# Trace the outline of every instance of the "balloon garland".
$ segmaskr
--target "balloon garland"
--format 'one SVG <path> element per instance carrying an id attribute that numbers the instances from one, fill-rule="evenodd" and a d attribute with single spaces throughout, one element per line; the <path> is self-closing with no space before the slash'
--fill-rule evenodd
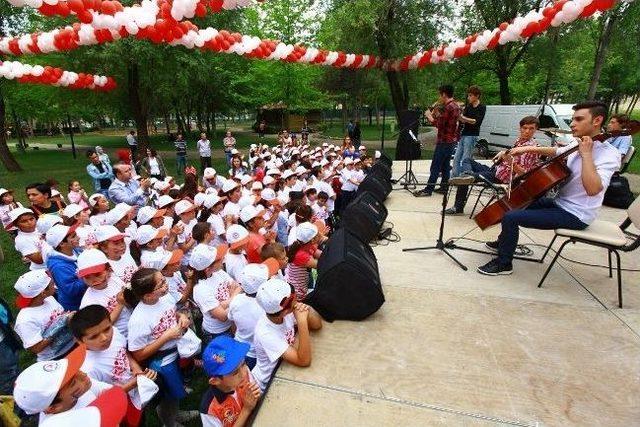
<path id="1" fill-rule="evenodd" d="M 428 65 L 448 61 L 482 51 L 495 49 L 499 45 L 526 39 L 546 31 L 550 26 L 557 27 L 563 24 L 568 24 L 580 18 L 587 18 L 598 12 L 602 12 L 615 6 L 616 0 L 560 0 L 540 11 L 531 11 L 524 16 L 518 16 L 511 23 L 503 22 L 497 28 L 472 35 L 455 41 L 448 45 L 443 45 L 399 59 L 384 61 L 383 69 L 394 71 L 404 71 L 423 68 Z"/>
<path id="2" fill-rule="evenodd" d="M 55 67 L 24 64 L 20 62 L 12 61 L 0 62 L 0 77 L 12 80 L 14 79 L 22 83 L 32 83 L 63 87 L 74 89 L 87 89 L 99 91 L 110 91 L 117 87 L 115 80 L 110 77 L 67 71 Z"/>

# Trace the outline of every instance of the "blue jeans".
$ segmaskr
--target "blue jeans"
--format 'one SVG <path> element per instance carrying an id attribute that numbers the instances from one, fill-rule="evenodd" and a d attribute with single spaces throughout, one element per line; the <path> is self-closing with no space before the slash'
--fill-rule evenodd
<path id="1" fill-rule="evenodd" d="M 455 176 L 459 176 L 462 171 L 461 168 L 463 161 L 467 159 L 471 160 L 472 159 L 476 143 L 478 139 L 478 136 L 462 136 L 457 146 L 455 153 L 453 162 L 451 175 L 455 177 Z"/>
<path id="2" fill-rule="evenodd" d="M 463 159 L 460 172 L 463 173 L 467 172 L 472 173 L 477 176 L 480 176 L 492 183 L 497 183 L 499 182 L 495 176 L 495 168 L 480 163 L 472 159 Z M 469 185 L 461 185 L 456 189 L 455 204 L 455 209 L 460 212 L 464 210 L 468 197 Z"/>
<path id="3" fill-rule="evenodd" d="M 437 143 L 435 149 L 432 161 L 431 163 L 430 174 L 425 191 L 430 194 L 433 190 L 436 182 L 439 176 L 442 174 L 441 185 L 447 185 L 451 171 L 450 160 L 456 145 L 452 143 Z"/>
<path id="4" fill-rule="evenodd" d="M 233 156 L 231 152 L 232 151 L 225 151 L 225 155 L 227 164 L 230 168 L 231 166 L 231 160 Z"/>
<path id="5" fill-rule="evenodd" d="M 0 341 L 0 395 L 12 395 L 13 391 L 14 383 L 19 373 L 18 362 L 18 352 L 10 347 L 7 342 L 7 337 L 2 341 Z"/>
<path id="6" fill-rule="evenodd" d="M 178 155 L 176 156 L 176 160 L 177 174 L 179 175 L 183 175 L 186 167 L 186 156 L 184 155 Z"/>
<path id="7" fill-rule="evenodd" d="M 518 242 L 519 234 L 519 227 L 549 230 L 560 228 L 579 230 L 585 229 L 588 225 L 579 220 L 576 216 L 562 209 L 556 205 L 553 199 L 548 198 L 544 198 L 536 201 L 527 208 L 523 210 L 515 210 L 506 213 L 502 220 L 502 230 L 498 240 L 498 260 L 502 265 L 511 263 Z"/>

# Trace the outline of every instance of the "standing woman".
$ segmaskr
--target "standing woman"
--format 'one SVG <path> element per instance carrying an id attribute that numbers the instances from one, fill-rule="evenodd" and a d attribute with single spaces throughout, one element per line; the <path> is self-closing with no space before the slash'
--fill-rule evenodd
<path id="1" fill-rule="evenodd" d="M 236 140 L 232 135 L 231 131 L 228 130 L 224 139 L 223 138 L 223 143 L 226 159 L 228 165 L 231 166 L 232 160 L 232 155 L 233 157 L 232 150 L 235 148 L 236 144 Z"/>
<path id="2" fill-rule="evenodd" d="M 163 162 L 161 158 L 158 154 L 156 149 L 152 148 L 147 148 L 146 152 L 146 156 L 141 160 L 140 168 L 142 174 L 146 174 L 151 178 L 155 178 L 159 180 L 164 180 L 166 174 L 166 170 Z"/>
<path id="3" fill-rule="evenodd" d="M 210 142 L 207 138 L 206 133 L 201 133 L 200 138 L 197 142 L 197 148 L 199 152 L 201 167 L 201 171 L 204 173 L 205 168 L 211 167 L 211 151 Z"/>

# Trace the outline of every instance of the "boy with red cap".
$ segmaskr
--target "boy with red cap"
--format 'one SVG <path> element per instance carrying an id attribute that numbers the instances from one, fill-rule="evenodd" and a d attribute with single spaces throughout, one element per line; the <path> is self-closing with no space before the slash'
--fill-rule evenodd
<path id="1" fill-rule="evenodd" d="M 16 305 L 20 310 L 16 318 L 14 329 L 22 341 L 24 348 L 37 355 L 37 361 L 44 361 L 51 360 L 66 354 L 74 345 L 73 340 L 57 340 L 55 335 L 48 335 L 49 328 L 63 321 L 66 316 L 64 308 L 57 302 L 53 296 L 55 290 L 52 279 L 45 270 L 32 270 L 19 277 L 14 286 L 18 294 Z"/>
<path id="2" fill-rule="evenodd" d="M 48 417 L 40 424 L 40 427 L 67 427 L 76 423 L 81 418 L 84 427 L 119 427 L 126 413 L 127 405 L 127 400 L 124 391 L 118 387 L 113 387 L 106 391 L 84 408 L 71 410 Z"/>

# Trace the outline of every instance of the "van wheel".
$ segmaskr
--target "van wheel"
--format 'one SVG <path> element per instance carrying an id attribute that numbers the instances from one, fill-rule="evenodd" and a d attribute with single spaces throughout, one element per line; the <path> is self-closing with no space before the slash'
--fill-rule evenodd
<path id="1" fill-rule="evenodd" d="M 490 154 L 488 146 L 488 142 L 485 140 L 481 140 L 477 142 L 476 147 L 477 154 L 481 157 L 488 159 L 490 156 Z"/>

